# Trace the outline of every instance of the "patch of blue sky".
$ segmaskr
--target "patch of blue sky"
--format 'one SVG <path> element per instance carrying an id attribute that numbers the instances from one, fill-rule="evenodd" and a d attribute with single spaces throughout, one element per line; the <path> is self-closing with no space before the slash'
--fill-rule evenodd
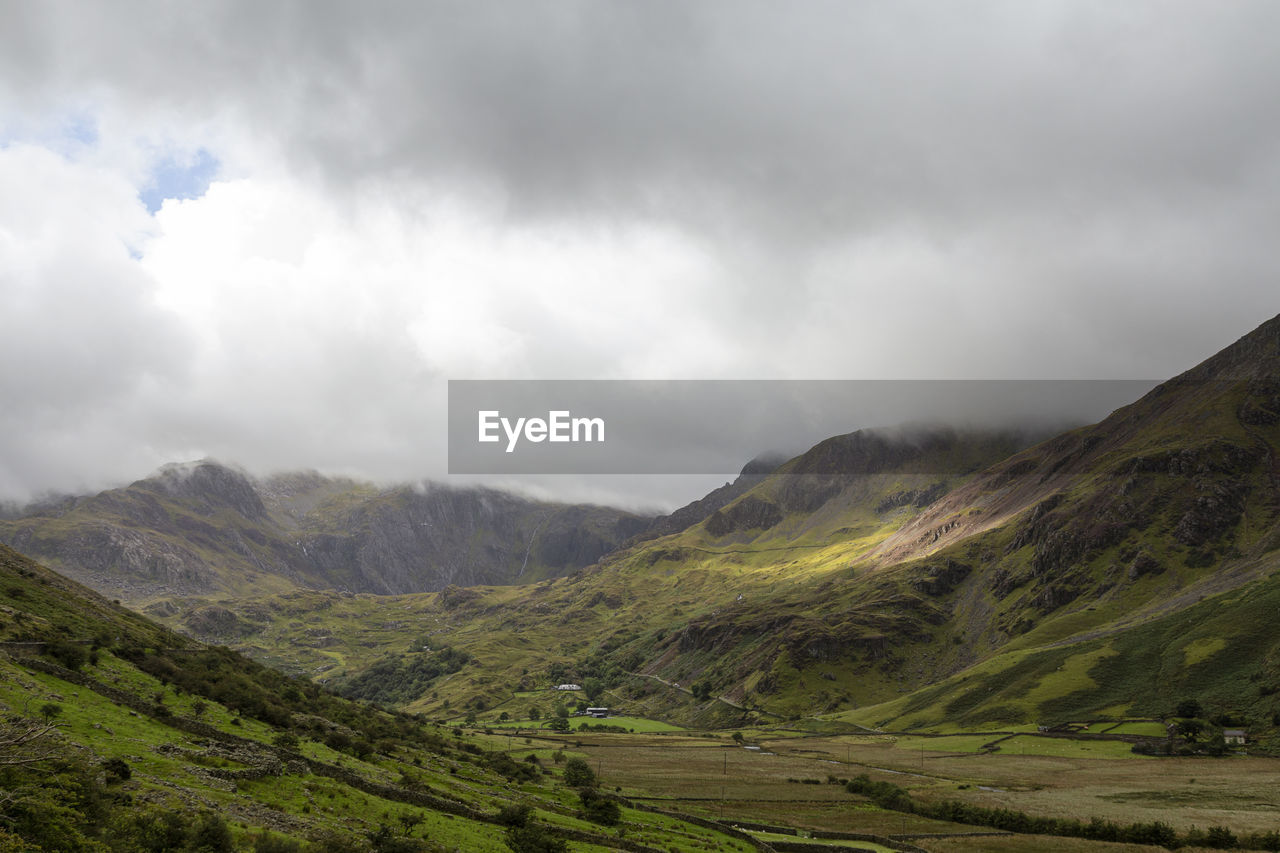
<path id="1" fill-rule="evenodd" d="M 75 159 L 84 151 L 97 145 L 99 138 L 98 123 L 93 114 L 87 111 L 73 111 L 39 119 L 21 118 L 14 116 L 0 115 L 0 148 L 23 143 L 37 145 L 69 159 Z"/>
<path id="2" fill-rule="evenodd" d="M 186 156 L 167 155 L 156 161 L 151 170 L 148 184 L 140 190 L 139 196 L 150 213 L 156 213 L 166 199 L 185 200 L 198 198 L 204 195 L 216 174 L 220 164 L 217 158 L 206 149 L 200 148 Z"/>
<path id="3" fill-rule="evenodd" d="M 86 147 L 90 147 L 96 145 L 99 139 L 99 133 L 96 118 L 86 113 L 76 113 L 67 117 L 62 126 L 62 136 L 67 139 Z"/>

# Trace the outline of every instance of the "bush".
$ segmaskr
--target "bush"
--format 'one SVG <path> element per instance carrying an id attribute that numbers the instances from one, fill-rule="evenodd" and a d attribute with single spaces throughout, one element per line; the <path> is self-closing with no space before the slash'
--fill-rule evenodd
<path id="1" fill-rule="evenodd" d="M 505 840 L 509 848 L 516 853 L 567 853 L 567 844 L 565 840 L 554 835 L 541 825 L 537 824 L 532 824 L 522 827 L 513 827 L 507 831 Z"/>
<path id="2" fill-rule="evenodd" d="M 300 743 L 296 735 L 289 732 L 282 732 L 274 737 L 272 743 L 279 748 L 290 750 L 297 750 Z"/>
<path id="3" fill-rule="evenodd" d="M 1220 826 L 1214 826 L 1209 828 L 1206 839 L 1206 846 L 1222 849 L 1229 849 L 1237 846 L 1237 838 L 1228 828 Z"/>
<path id="4" fill-rule="evenodd" d="M 497 817 L 497 822 L 502 825 L 510 827 L 523 827 L 528 825 L 532 812 L 531 807 L 526 804 L 513 804 L 503 807 Z"/>
<path id="5" fill-rule="evenodd" d="M 188 835 L 187 849 L 211 853 L 231 853 L 234 849 L 230 828 L 221 816 L 212 812 L 205 812 L 199 816 Z"/>
<path id="6" fill-rule="evenodd" d="M 102 766 L 107 775 L 109 782 L 119 782 L 126 781 L 131 778 L 131 768 L 124 760 L 118 757 L 114 757 L 103 762 Z"/>
<path id="7" fill-rule="evenodd" d="M 81 669 L 88 660 L 88 652 L 84 646 L 61 638 L 56 638 L 46 643 L 44 654 L 68 669 L 75 670 Z"/>
<path id="8" fill-rule="evenodd" d="M 301 853 L 301 846 L 298 842 L 283 836 L 278 836 L 270 833 L 266 833 L 256 838 L 253 849 L 253 853 Z"/>
<path id="9" fill-rule="evenodd" d="M 112 848 L 145 851 L 149 853 L 159 853 L 182 848 L 186 840 L 186 821 L 178 813 L 165 811 L 157 807 L 148 807 L 141 809 L 133 809 L 119 815 L 110 826 L 109 833 Z"/>
<path id="10" fill-rule="evenodd" d="M 565 763 L 564 774 L 564 780 L 567 785 L 577 788 L 587 788 L 594 787 L 596 780 L 595 774 L 585 760 L 576 757 L 570 759 Z"/>
<path id="11" fill-rule="evenodd" d="M 580 798 L 588 820 L 606 826 L 616 826 L 621 820 L 621 810 L 617 802 L 601 794 L 593 788 L 587 788 L 580 791 Z"/>

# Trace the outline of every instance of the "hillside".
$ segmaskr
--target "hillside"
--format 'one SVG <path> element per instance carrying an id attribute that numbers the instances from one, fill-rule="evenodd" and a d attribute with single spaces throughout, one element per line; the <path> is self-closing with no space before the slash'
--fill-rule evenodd
<path id="1" fill-rule="evenodd" d="M 112 597 L 137 606 L 157 599 L 219 593 L 250 597 L 308 587 L 387 594 L 439 590 L 451 584 L 469 585 L 525 582 L 565 574 L 589 564 L 647 526 L 650 520 L 604 507 L 536 502 L 493 490 L 403 486 L 386 488 L 313 474 L 287 474 L 261 480 L 208 460 L 188 465 L 173 465 L 126 487 L 82 497 L 69 497 L 32 507 L 15 519 L 0 521 L 1 541 Z"/>
<path id="2" fill-rule="evenodd" d="M 291 679 L 223 650 L 183 639 L 0 545 L 0 849 L 8 851 L 239 850 L 328 853 L 548 850 L 749 850 L 757 847 L 718 831 L 623 803 L 598 789 L 558 750 L 572 745 L 534 733 L 516 746 L 510 738 L 443 729 L 417 719 L 338 698 L 303 680 Z"/>

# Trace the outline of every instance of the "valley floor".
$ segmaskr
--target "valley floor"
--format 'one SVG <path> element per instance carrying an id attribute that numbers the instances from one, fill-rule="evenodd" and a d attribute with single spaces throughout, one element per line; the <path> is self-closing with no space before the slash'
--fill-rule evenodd
<path id="1" fill-rule="evenodd" d="M 1109 757 L 1089 757 L 1090 741 L 1066 741 L 1059 755 L 1005 753 L 982 754 L 952 750 L 954 738 L 807 736 L 794 732 L 756 731 L 737 743 L 728 732 L 641 734 L 576 733 L 538 736 L 529 750 L 545 756 L 560 748 L 585 755 L 605 786 L 616 787 L 631 801 L 735 825 L 758 824 L 807 832 L 862 833 L 906 841 L 928 851 L 1016 851 L 1045 849 L 1126 853 L 1163 847 L 1030 835 L 992 834 L 990 829 L 884 809 L 846 791 L 843 781 L 860 774 L 899 785 L 921 802 L 955 801 L 993 809 L 1010 809 L 1038 817 L 1087 819 L 1095 817 L 1121 824 L 1162 822 L 1182 835 L 1224 826 L 1237 836 L 1264 835 L 1280 827 L 1280 759 L 1242 756 L 1218 758 L 1150 758 L 1114 751 Z M 876 850 L 875 844 L 844 842 Z"/>

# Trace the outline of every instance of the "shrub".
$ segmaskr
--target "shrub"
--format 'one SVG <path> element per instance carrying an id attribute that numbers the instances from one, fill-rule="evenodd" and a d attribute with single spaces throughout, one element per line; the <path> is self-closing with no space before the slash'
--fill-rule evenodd
<path id="1" fill-rule="evenodd" d="M 225 820 L 218 813 L 206 812 L 199 816 L 189 831 L 187 845 L 188 850 L 212 853 L 231 853 L 234 849 L 230 830 Z"/>
<path id="2" fill-rule="evenodd" d="M 552 834 L 545 828 L 537 823 L 521 827 L 513 827 L 507 831 L 505 840 L 509 848 L 516 853 L 567 853 L 567 843 L 562 839 Z"/>
<path id="3" fill-rule="evenodd" d="M 268 833 L 264 833 L 255 839 L 253 853 L 301 853 L 301 844 L 289 838 Z"/>
<path id="4" fill-rule="evenodd" d="M 593 788 L 585 788 L 580 793 L 580 798 L 588 820 L 606 826 L 616 826 L 621 820 L 621 810 L 617 802 L 601 794 Z"/>
<path id="5" fill-rule="evenodd" d="M 502 825 L 510 827 L 523 827 L 528 825 L 532 812 L 531 807 L 526 804 L 512 804 L 504 807 L 498 814 L 497 822 Z"/>
<path id="6" fill-rule="evenodd" d="M 88 660 L 88 652 L 84 646 L 61 638 L 56 638 L 46 643 L 44 654 L 68 669 L 75 670 L 81 669 Z"/>
<path id="7" fill-rule="evenodd" d="M 102 766 L 107 775 L 109 782 L 119 782 L 126 781 L 131 778 L 131 768 L 122 758 L 114 757 L 103 762 Z"/>
<path id="8" fill-rule="evenodd" d="M 570 759 L 565 763 L 564 774 L 564 780 L 567 785 L 577 788 L 586 788 L 593 787 L 596 782 L 595 774 L 585 760 L 576 757 Z"/>
<path id="9" fill-rule="evenodd" d="M 296 735 L 289 732 L 283 732 L 276 735 L 272 741 L 274 745 L 283 749 L 292 750 L 297 750 L 300 743 Z"/>

